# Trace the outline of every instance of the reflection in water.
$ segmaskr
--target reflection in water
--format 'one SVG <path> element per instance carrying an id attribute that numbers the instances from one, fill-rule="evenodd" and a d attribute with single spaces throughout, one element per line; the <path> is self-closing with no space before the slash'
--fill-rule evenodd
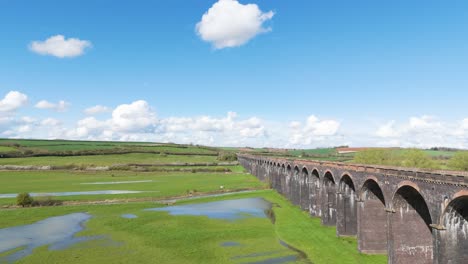
<path id="1" fill-rule="evenodd" d="M 229 241 L 221 243 L 221 246 L 224 247 L 231 247 L 240 246 L 241 244 L 237 242 L 232 241 Z"/>
<path id="2" fill-rule="evenodd" d="M 110 195 L 123 194 L 129 194 L 142 193 L 142 191 L 138 191 L 118 190 L 100 190 L 96 191 L 91 191 L 69 192 L 63 192 L 41 193 L 30 193 L 30 195 L 34 197 L 55 196 L 66 196 L 85 195 L 99 195 L 106 194 Z M 18 195 L 16 194 L 0 194 L 0 198 L 14 198 Z"/>
<path id="3" fill-rule="evenodd" d="M 129 219 L 133 219 L 138 218 L 138 216 L 133 214 L 122 214 L 121 217 L 124 218 Z"/>
<path id="4" fill-rule="evenodd" d="M 207 216 L 211 218 L 234 220 L 247 217 L 259 217 L 263 218 L 266 217 L 265 211 L 271 209 L 272 204 L 262 198 L 247 198 L 245 199 L 229 200 L 205 203 L 174 206 L 159 208 L 144 209 L 147 211 L 166 211 L 173 215 L 184 215 Z"/>
<path id="5" fill-rule="evenodd" d="M 91 215 L 84 213 L 75 213 L 62 216 L 53 217 L 28 225 L 0 229 L 0 253 L 21 249 L 10 254 L 3 258 L 0 258 L 0 262 L 13 262 L 26 256 L 31 254 L 35 248 L 46 245 L 50 245 L 48 250 L 59 250 L 67 248 L 76 243 L 101 238 L 100 236 L 86 237 L 79 237 L 75 238 L 74 235 L 84 229 L 83 225 L 87 220 L 91 218 Z"/>

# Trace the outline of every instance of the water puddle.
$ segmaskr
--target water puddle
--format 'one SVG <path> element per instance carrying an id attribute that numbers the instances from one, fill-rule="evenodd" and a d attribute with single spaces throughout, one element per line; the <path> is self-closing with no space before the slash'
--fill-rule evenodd
<path id="1" fill-rule="evenodd" d="M 69 192 L 63 192 L 41 193 L 30 193 L 30 195 L 34 197 L 55 196 L 67 196 L 88 195 L 107 195 L 128 194 L 132 194 L 141 193 L 144 191 L 138 191 L 118 190 L 101 190 L 97 191 L 91 191 Z M 0 199 L 3 198 L 16 198 L 17 194 L 0 194 Z"/>
<path id="2" fill-rule="evenodd" d="M 257 192 L 257 190 L 245 190 L 243 191 L 239 191 L 220 193 L 212 194 L 208 194 L 198 195 L 190 197 L 186 197 L 170 199 L 163 200 L 157 201 L 160 203 L 166 204 L 170 203 L 174 203 L 178 201 L 187 200 L 192 200 L 204 198 L 219 197 L 226 196 L 234 194 L 241 194 Z"/>
<path id="3" fill-rule="evenodd" d="M 241 246 L 241 244 L 237 242 L 232 241 L 229 241 L 221 243 L 221 246 L 224 247 L 234 247 Z"/>
<path id="4" fill-rule="evenodd" d="M 255 217 L 266 218 L 267 216 L 265 212 L 272 207 L 271 203 L 262 198 L 246 198 L 244 199 L 229 200 L 204 203 L 173 206 L 158 208 L 145 209 L 145 211 L 164 211 L 168 212 L 172 215 L 183 215 L 206 216 L 210 218 L 221 219 L 234 220 L 247 217 Z"/>
<path id="5" fill-rule="evenodd" d="M 122 181 L 104 182 L 94 182 L 84 183 L 80 183 L 80 185 L 110 185 L 123 184 L 140 183 L 146 183 L 153 182 L 153 180 L 142 180 L 140 181 Z"/>
<path id="6" fill-rule="evenodd" d="M 80 242 L 104 238 L 102 236 L 76 237 L 73 236 L 84 229 L 83 224 L 92 217 L 86 213 L 73 213 L 67 215 L 48 218 L 29 225 L 26 225 L 0 229 L 0 253 L 11 251 L 13 252 L 0 259 L 0 262 L 13 262 L 18 260 L 33 253 L 34 249 L 41 246 L 49 245 L 48 250 L 61 250 Z"/>
<path id="7" fill-rule="evenodd" d="M 133 219 L 138 218 L 138 216 L 133 214 L 122 214 L 121 217 L 124 218 L 129 219 Z"/>

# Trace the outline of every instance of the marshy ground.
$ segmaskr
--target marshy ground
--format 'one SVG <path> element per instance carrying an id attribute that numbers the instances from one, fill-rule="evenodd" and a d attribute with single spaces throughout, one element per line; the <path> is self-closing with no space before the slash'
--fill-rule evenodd
<path id="1" fill-rule="evenodd" d="M 57 168 L 8 170 L 0 170 L 0 235 L 0 263 L 247 263 L 386 263 L 386 256 L 370 256 L 359 254 L 356 249 L 356 238 L 336 238 L 335 228 L 320 226 L 320 219 L 312 218 L 251 175 L 244 172 L 242 167 L 219 159 L 218 150 L 186 146 L 123 146 L 116 144 L 113 148 L 102 143 L 61 142 L 57 148 L 55 140 L 47 147 L 48 142 L 23 141 L 17 144 L 33 144 L 38 154 L 47 151 L 53 156 L 5 158 L 0 160 L 2 164 L 19 166 L 57 166 Z M 63 205 L 25 208 L 15 207 L 15 193 L 26 192 L 49 196 Z M 114 154 L 115 148 L 125 148 L 157 152 L 163 147 L 165 153 L 130 153 Z M 60 156 L 55 154 L 56 149 L 73 149 L 77 155 Z M 93 150 L 92 143 L 95 150 L 110 152 L 98 155 L 84 155 Z M 176 149 L 183 155 L 173 155 L 166 153 L 171 149 Z M 14 145 L 16 150 L 25 151 L 28 147 Z M 108 166 L 105 170 L 89 169 L 97 166 Z M 61 225 L 59 219 L 69 219 Z M 154 164 L 158 169 L 147 169 Z M 99 148 L 100 143 L 105 145 L 104 149 Z"/>

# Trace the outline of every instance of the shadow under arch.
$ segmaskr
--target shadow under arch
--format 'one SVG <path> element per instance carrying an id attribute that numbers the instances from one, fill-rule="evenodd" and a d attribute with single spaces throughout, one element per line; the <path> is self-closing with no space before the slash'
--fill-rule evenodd
<path id="1" fill-rule="evenodd" d="M 321 217 L 322 213 L 321 207 L 320 182 L 320 178 L 318 170 L 315 167 L 311 172 L 309 181 L 310 205 L 310 212 L 311 216 L 314 216 Z"/>
<path id="2" fill-rule="evenodd" d="M 390 225 L 389 242 L 389 261 L 392 263 L 433 263 L 433 238 L 431 225 L 432 223 L 430 212 L 424 198 L 414 186 L 406 185 L 402 185 L 395 193 L 391 202 L 394 213 L 391 214 L 389 220 Z"/>
<path id="3" fill-rule="evenodd" d="M 436 255 L 438 259 L 439 263 L 468 263 L 468 195 L 460 196 L 450 201 L 442 215 L 442 224 L 445 230 L 441 230 L 439 234 L 440 238 L 439 251 Z"/>
<path id="4" fill-rule="evenodd" d="M 327 171 L 324 176 L 322 182 L 321 196 L 322 198 L 322 214 L 321 219 L 323 225 L 332 226 L 336 226 L 336 186 L 333 175 L 330 171 Z"/>
<path id="5" fill-rule="evenodd" d="M 300 202 L 301 208 L 306 211 L 310 212 L 310 203 L 311 199 L 310 194 L 310 185 L 309 187 L 310 181 L 310 177 L 308 171 L 306 167 L 303 167 L 301 171 L 300 192 L 301 190 Z"/>
<path id="6" fill-rule="evenodd" d="M 337 235 L 349 236 L 353 236 L 357 235 L 357 209 L 356 192 L 355 188 L 354 183 L 349 173 L 344 173 L 341 178 L 338 188 L 337 205 Z"/>
<path id="7" fill-rule="evenodd" d="M 358 250 L 363 253 L 376 254 L 387 254 L 387 220 L 386 203 L 383 192 L 378 182 L 372 177 L 368 177 L 361 188 L 358 197 L 359 200 L 357 208 L 358 220 Z"/>

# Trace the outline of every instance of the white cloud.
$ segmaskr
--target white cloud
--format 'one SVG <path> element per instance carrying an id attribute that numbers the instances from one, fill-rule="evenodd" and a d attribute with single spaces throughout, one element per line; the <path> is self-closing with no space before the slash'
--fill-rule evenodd
<path id="1" fill-rule="evenodd" d="M 395 121 L 393 120 L 379 127 L 376 133 L 377 135 L 378 136 L 383 138 L 396 137 L 400 134 L 399 133 L 396 129 L 395 126 Z"/>
<path id="2" fill-rule="evenodd" d="M 434 129 L 440 127 L 441 127 L 441 123 L 437 121 L 434 117 L 426 115 L 425 115 L 421 117 L 411 117 L 409 121 L 409 128 L 413 130 L 421 130 Z"/>
<path id="3" fill-rule="evenodd" d="M 14 111 L 27 104 L 28 100 L 28 96 L 24 94 L 17 91 L 11 91 L 6 94 L 4 98 L 0 100 L 0 112 L 10 112 Z"/>
<path id="4" fill-rule="evenodd" d="M 52 36 L 44 41 L 34 41 L 29 45 L 30 50 L 41 55 L 49 55 L 54 56 L 60 58 L 72 57 L 76 57 L 84 54 L 85 50 L 91 47 L 92 45 L 90 41 L 77 39 L 78 38 L 71 38 L 65 39 L 64 35 L 56 35 Z"/>
<path id="5" fill-rule="evenodd" d="M 55 127 L 61 125 L 62 123 L 61 121 L 53 118 L 47 118 L 41 121 L 41 125 L 47 127 Z"/>
<path id="6" fill-rule="evenodd" d="M 48 109 L 53 110 L 58 112 L 62 112 L 66 111 L 70 104 L 67 102 L 62 100 L 57 103 L 52 103 L 45 100 L 40 100 L 35 106 L 36 108 L 43 109 Z"/>
<path id="7" fill-rule="evenodd" d="M 303 125 L 301 122 L 295 121 L 291 122 L 289 125 L 290 130 L 289 141 L 290 144 L 296 146 L 306 146 L 311 144 L 315 141 L 322 141 L 326 139 L 329 139 L 337 134 L 340 124 L 338 121 L 329 119 L 330 120 L 321 120 L 315 116 L 311 114 Z"/>
<path id="8" fill-rule="evenodd" d="M 138 131 L 142 131 L 153 128 L 157 122 L 156 114 L 152 110 L 147 102 L 143 100 L 139 100 L 134 102 L 130 104 L 123 104 L 117 107 L 112 113 L 112 124 L 115 130 L 120 131 L 133 132 Z"/>
<path id="9" fill-rule="evenodd" d="M 111 110 L 108 107 L 100 105 L 95 105 L 97 106 L 90 107 L 84 110 L 84 113 L 87 115 L 93 115 L 103 113 L 109 112 Z"/>
<path id="10" fill-rule="evenodd" d="M 410 117 L 406 122 L 398 123 L 391 121 L 381 126 L 377 130 L 376 135 L 387 140 L 383 141 L 378 141 L 377 145 L 382 145 L 406 147 L 416 147 L 420 148 L 441 147 L 468 148 L 468 119 L 464 119 L 459 122 L 444 122 L 433 116 L 425 115 L 418 117 Z"/>
<path id="11" fill-rule="evenodd" d="M 201 21 L 197 23 L 196 28 L 197 33 L 203 40 L 211 43 L 217 49 L 240 46 L 246 43 L 257 35 L 263 33 L 271 31 L 271 28 L 266 28 L 262 25 L 274 16 L 274 11 L 262 12 L 256 4 L 247 4 L 243 5 L 236 0 L 219 0 L 203 15 Z"/>

